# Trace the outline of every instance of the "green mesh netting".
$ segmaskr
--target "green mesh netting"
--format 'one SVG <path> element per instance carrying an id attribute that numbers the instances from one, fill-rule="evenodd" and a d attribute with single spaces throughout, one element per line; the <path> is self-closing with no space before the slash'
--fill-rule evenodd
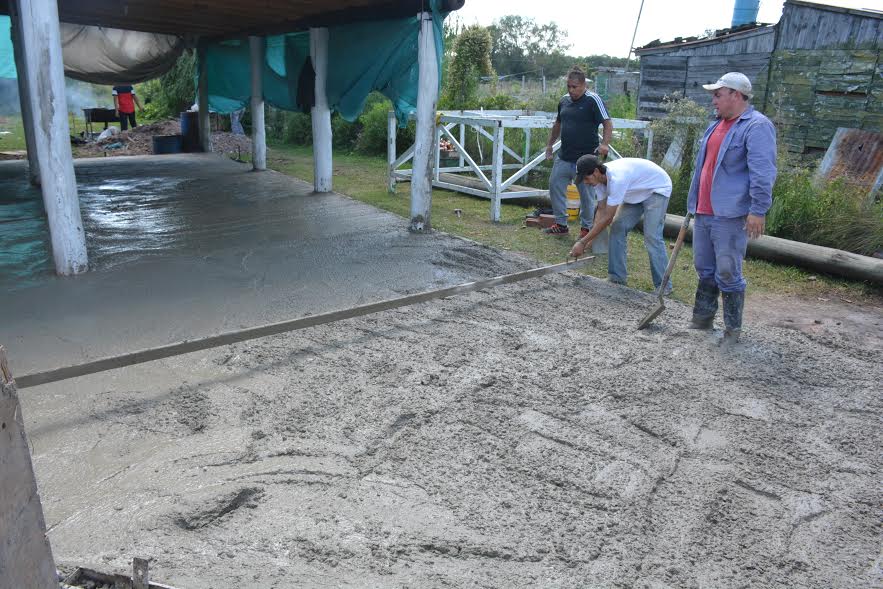
<path id="1" fill-rule="evenodd" d="M 11 21 L 9 16 L 0 15 L 0 78 L 7 78 L 16 79 L 16 72 L 11 35 Z"/>
<path id="2" fill-rule="evenodd" d="M 391 99 L 400 124 L 405 124 L 408 115 L 416 109 L 418 82 L 418 50 L 419 16 L 394 20 L 369 22 L 329 27 L 328 71 L 326 93 L 330 108 L 349 121 L 355 121 L 362 112 L 368 95 L 375 89 Z M 223 114 L 245 107 L 250 98 L 250 54 L 248 40 L 232 40 L 205 45 L 210 108 Z M 280 109 L 295 111 L 299 109 L 297 99 L 299 77 L 309 56 L 309 32 L 266 37 L 263 73 L 263 97 L 266 103 Z M 438 0 L 432 0 L 432 7 L 435 38 L 436 56 L 440 72 L 443 50 L 442 22 L 446 15 L 437 10 Z"/>

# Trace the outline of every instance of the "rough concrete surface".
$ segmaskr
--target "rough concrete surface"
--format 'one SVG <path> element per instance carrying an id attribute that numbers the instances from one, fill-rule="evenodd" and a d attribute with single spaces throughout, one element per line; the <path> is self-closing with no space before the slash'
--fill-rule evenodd
<path id="1" fill-rule="evenodd" d="M 742 343 L 730 351 L 717 348 L 718 335 L 685 330 L 689 309 L 675 302 L 645 332 L 634 327 L 652 303 L 651 296 L 584 276 L 561 275 L 20 391 L 53 550 L 61 565 L 125 573 L 134 555 L 150 559 L 153 579 L 183 587 L 881 587 L 881 569 L 881 339 L 850 339 L 848 332 L 799 330 L 748 320 Z M 98 355 L 324 310 L 528 268 L 532 261 L 443 235 L 408 236 L 401 220 L 332 194 L 320 207 L 363 213 L 324 242 L 318 231 L 302 242 L 271 239 L 257 247 L 217 242 L 197 255 L 132 261 L 72 280 L 51 281 L 15 292 L 9 319 L 0 328 L 17 374 Z M 353 231 L 362 222 L 373 231 Z M 345 278 L 360 269 L 358 282 Z"/>

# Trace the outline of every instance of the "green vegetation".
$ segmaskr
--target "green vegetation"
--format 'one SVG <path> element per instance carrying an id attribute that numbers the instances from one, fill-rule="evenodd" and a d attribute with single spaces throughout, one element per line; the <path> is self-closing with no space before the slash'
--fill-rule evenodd
<path id="1" fill-rule="evenodd" d="M 490 222 L 490 204 L 488 200 L 440 190 L 433 190 L 432 219 L 433 228 L 506 250 L 517 251 L 546 263 L 562 261 L 570 250 L 573 238 L 558 238 L 545 235 L 539 230 L 522 227 L 524 216 L 534 208 L 535 203 L 503 201 L 501 223 Z M 335 190 L 358 200 L 407 218 L 409 214 L 409 184 L 400 185 L 396 194 L 389 194 L 386 189 L 387 177 L 386 161 L 379 157 L 335 152 Z M 861 284 L 825 277 L 818 277 L 796 268 L 772 264 L 756 260 L 746 260 L 745 271 L 753 292 L 773 292 L 811 297 L 820 296 L 856 299 L 874 290 Z M 271 145 L 268 157 L 270 168 L 309 181 L 313 178 L 312 151 L 308 148 L 277 143 Z M 641 233 L 632 232 L 629 237 L 628 261 L 630 286 L 648 291 L 652 290 L 648 260 Z M 679 258 L 673 278 L 675 299 L 692 302 L 695 286 L 691 247 L 685 247 Z M 606 277 L 606 256 L 601 256 L 586 272 L 601 279 Z M 462 211 L 460 216 L 454 213 L 457 208 Z"/>
<path id="2" fill-rule="evenodd" d="M 195 82 L 196 62 L 196 53 L 192 50 L 186 50 L 179 58 L 171 70 L 157 79 L 151 80 L 139 86 L 142 101 L 145 107 L 141 116 L 147 121 L 178 117 L 180 112 L 187 110 L 194 103 L 196 94 Z"/>

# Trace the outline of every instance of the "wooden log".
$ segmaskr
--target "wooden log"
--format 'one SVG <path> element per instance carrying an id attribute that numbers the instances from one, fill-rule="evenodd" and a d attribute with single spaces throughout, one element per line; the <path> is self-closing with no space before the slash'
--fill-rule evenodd
<path id="1" fill-rule="evenodd" d="M 319 193 L 332 192 L 332 179 L 333 165 L 331 115 L 326 92 L 328 69 L 328 51 L 329 33 L 327 28 L 311 28 L 310 33 L 310 46 L 311 56 L 315 73 L 315 104 L 311 110 L 311 115 L 313 138 L 314 164 L 314 190 Z"/>
<path id="2" fill-rule="evenodd" d="M 434 26 L 431 13 L 425 12 L 420 14 L 421 26 L 418 39 L 418 60 L 419 74 L 416 116 L 415 147 L 411 187 L 410 218 L 410 230 L 417 232 L 429 231 L 431 227 L 431 155 L 433 151 L 433 139 L 435 135 L 435 113 L 437 104 L 439 75 L 435 46 Z"/>
<path id="3" fill-rule="evenodd" d="M 252 166 L 254 171 L 262 171 L 267 169 L 267 155 L 265 117 L 265 107 L 264 103 L 262 78 L 264 58 L 264 42 L 263 37 L 249 36 L 251 76 L 251 103 L 252 125 Z"/>
<path id="4" fill-rule="evenodd" d="M 0 587 L 44 589 L 57 589 L 59 585 L 50 545 L 47 538 L 43 512 L 32 464 L 15 382 L 8 367 L 5 349 L 0 345 L 0 474 L 0 569 Z"/>
<path id="5" fill-rule="evenodd" d="M 883 285 L 883 259 L 866 256 L 832 248 L 799 242 L 768 236 L 763 236 L 748 242 L 747 256 L 777 263 L 791 265 L 846 278 Z M 677 234 L 683 221 L 683 217 L 677 215 L 667 214 L 664 232 L 666 236 L 673 237 Z M 688 231 L 687 239 L 692 241 L 692 226 Z"/>

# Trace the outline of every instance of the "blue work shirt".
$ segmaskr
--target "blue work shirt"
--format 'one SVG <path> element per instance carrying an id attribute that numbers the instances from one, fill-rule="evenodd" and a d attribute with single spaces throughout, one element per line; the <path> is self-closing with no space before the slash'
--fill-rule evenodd
<path id="1" fill-rule="evenodd" d="M 733 218 L 751 215 L 765 216 L 772 203 L 772 189 L 777 175 L 776 160 L 777 149 L 775 129 L 771 121 L 749 105 L 724 138 L 719 151 L 712 179 L 711 196 L 712 208 L 716 217 Z M 695 214 L 697 205 L 700 177 L 705 158 L 708 139 L 720 121 L 720 118 L 709 126 L 700 143 L 688 198 L 688 210 Z"/>

